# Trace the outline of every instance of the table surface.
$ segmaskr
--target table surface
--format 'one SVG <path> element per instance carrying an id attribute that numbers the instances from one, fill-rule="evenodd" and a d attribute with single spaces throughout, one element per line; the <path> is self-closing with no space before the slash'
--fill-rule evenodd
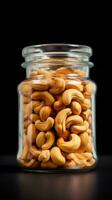
<path id="1" fill-rule="evenodd" d="M 17 165 L 16 160 L 16 156 L 0 156 L 0 200 L 4 199 L 27 200 L 54 200 L 90 200 L 103 199 L 107 200 L 112 199 L 112 156 L 100 156 L 97 167 L 93 170 L 89 172 L 84 173 L 63 173 L 57 174 L 53 173 L 49 174 L 30 173 L 21 171 Z"/>

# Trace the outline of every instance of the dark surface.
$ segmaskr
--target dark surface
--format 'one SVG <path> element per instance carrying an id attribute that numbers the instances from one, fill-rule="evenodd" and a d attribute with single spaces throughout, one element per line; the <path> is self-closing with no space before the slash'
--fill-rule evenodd
<path id="1" fill-rule="evenodd" d="M 27 200 L 31 199 L 32 200 L 56 200 L 54 199 L 59 200 L 59 199 L 64 200 L 90 200 L 103 199 L 107 200 L 112 199 L 112 157 L 105 157 L 101 156 L 98 163 L 97 168 L 89 172 L 84 173 L 80 173 L 64 174 L 65 173 L 57 174 L 49 174 L 27 173 L 20 170 L 17 166 L 16 161 L 16 157 L 14 156 L 1 156 L 0 159 L 0 199 L 6 199 Z"/>

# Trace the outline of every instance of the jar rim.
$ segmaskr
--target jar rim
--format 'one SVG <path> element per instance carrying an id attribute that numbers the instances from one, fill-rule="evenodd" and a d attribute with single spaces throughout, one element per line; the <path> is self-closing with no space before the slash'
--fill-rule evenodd
<path id="1" fill-rule="evenodd" d="M 88 56 L 88 57 L 92 56 L 92 48 L 88 46 L 84 45 L 75 44 L 63 43 L 48 43 L 50 44 L 45 44 L 33 45 L 24 47 L 22 51 L 22 55 L 23 57 L 27 57 L 29 55 L 34 53 L 39 54 L 43 54 L 56 53 L 54 54 L 59 53 L 57 54 L 62 53 L 67 53 L 67 52 L 72 54 L 72 55 L 76 53 L 82 53 Z"/>

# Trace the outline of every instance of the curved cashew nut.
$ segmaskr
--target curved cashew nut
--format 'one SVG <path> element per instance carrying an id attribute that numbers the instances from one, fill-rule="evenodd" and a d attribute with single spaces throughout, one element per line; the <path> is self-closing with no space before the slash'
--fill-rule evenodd
<path id="1" fill-rule="evenodd" d="M 65 158 L 62 154 L 60 149 L 57 147 L 53 147 L 51 150 L 51 158 L 54 163 L 58 166 L 60 166 L 64 165 L 66 160 L 65 159 Z"/>
<path id="2" fill-rule="evenodd" d="M 25 96 L 27 96 L 31 95 L 32 91 L 32 88 L 30 82 L 23 82 L 23 83 L 19 85 L 19 89 L 21 93 Z"/>
<path id="3" fill-rule="evenodd" d="M 82 125 L 75 125 L 71 126 L 71 132 L 76 134 L 86 131 L 89 127 L 89 123 L 86 121 L 84 121 Z"/>
<path id="4" fill-rule="evenodd" d="M 76 166 L 76 162 L 75 164 L 74 160 L 70 160 L 66 161 L 66 162 L 64 166 L 66 168 L 74 168 Z"/>
<path id="5" fill-rule="evenodd" d="M 95 160 L 93 158 L 92 153 L 84 152 L 86 153 L 71 153 L 67 155 L 67 159 L 74 160 L 74 162 L 77 164 L 75 165 L 84 166 L 90 166 L 94 164 L 95 162 Z"/>
<path id="6" fill-rule="evenodd" d="M 64 109 L 65 108 L 65 104 L 64 106 L 62 99 L 62 96 L 59 96 L 58 100 L 54 102 L 54 109 L 58 111 Z"/>
<path id="7" fill-rule="evenodd" d="M 54 123 L 54 119 L 50 117 L 48 117 L 46 121 L 42 122 L 39 120 L 38 119 L 35 123 L 36 128 L 41 131 L 47 131 L 51 129 L 53 127 Z"/>
<path id="8" fill-rule="evenodd" d="M 51 161 L 50 160 L 46 162 L 42 162 L 41 164 L 41 168 L 46 169 L 53 169 L 57 168 L 57 165 L 56 165 Z"/>
<path id="9" fill-rule="evenodd" d="M 66 80 L 65 83 L 66 84 L 65 88 L 68 89 L 76 89 L 82 92 L 83 90 L 83 84 L 82 86 L 81 82 L 73 80 Z"/>
<path id="10" fill-rule="evenodd" d="M 57 141 L 57 144 L 60 149 L 65 152 L 70 153 L 75 151 L 80 147 L 81 141 L 79 136 L 75 134 L 71 134 L 70 137 L 71 135 L 71 140 L 69 141 L 64 141 L 64 139 L 63 138 L 59 138 Z"/>
<path id="11" fill-rule="evenodd" d="M 38 159 L 39 161 L 46 162 L 50 159 L 50 151 L 48 150 L 42 150 L 42 151 L 39 156 Z"/>
<path id="12" fill-rule="evenodd" d="M 80 104 L 78 102 L 74 101 L 72 101 L 71 104 L 72 113 L 76 115 L 80 115 L 82 109 Z"/>
<path id="13" fill-rule="evenodd" d="M 27 129 L 27 139 L 30 146 L 32 143 L 35 143 L 37 134 L 37 132 L 36 128 L 34 124 L 30 124 Z"/>
<path id="14" fill-rule="evenodd" d="M 58 77 L 54 78 L 51 82 L 51 87 L 49 91 L 50 93 L 55 94 L 59 94 L 64 91 L 65 87 L 65 83 L 64 79 L 60 78 L 56 78 Z"/>
<path id="15" fill-rule="evenodd" d="M 46 121 L 49 116 L 50 116 L 51 112 L 52 111 L 50 106 L 43 106 L 40 111 L 39 113 L 41 121 Z"/>
<path id="16" fill-rule="evenodd" d="M 39 103 L 41 104 L 39 105 L 38 106 L 34 108 L 34 111 L 37 115 L 42 107 L 43 107 L 44 103 L 43 101 Z"/>
<path id="17" fill-rule="evenodd" d="M 35 91 L 37 92 L 33 92 L 31 96 L 32 100 L 41 100 L 45 102 L 45 105 L 51 106 L 54 102 L 56 100 L 54 98 L 50 93 L 46 91 L 41 91 L 43 92 L 39 91 L 40 92 Z"/>
<path id="18" fill-rule="evenodd" d="M 82 112 L 81 115 L 82 116 L 84 120 L 88 120 L 91 115 L 91 111 L 92 110 L 88 109 L 87 110 Z"/>
<path id="19" fill-rule="evenodd" d="M 91 107 L 91 103 L 90 99 L 84 99 L 84 102 L 80 105 L 82 106 L 82 110 L 86 110 L 90 108 Z"/>
<path id="20" fill-rule="evenodd" d="M 70 115 L 72 113 L 70 108 L 65 108 L 67 109 L 64 109 L 57 113 L 59 114 L 56 115 L 55 122 L 55 128 L 60 137 L 63 137 L 65 140 L 68 136 L 68 131 L 66 129 L 65 125 L 65 121 L 68 115 Z"/>
<path id="21" fill-rule="evenodd" d="M 47 80 L 35 80 L 37 81 L 33 81 L 32 86 L 33 89 L 36 90 L 41 91 L 48 90 L 49 87 L 48 82 Z"/>
<path id="22" fill-rule="evenodd" d="M 30 118 L 31 122 L 35 123 L 35 121 L 39 119 L 39 115 L 38 115 L 34 113 L 32 113 L 29 118 Z"/>
<path id="23" fill-rule="evenodd" d="M 50 131 L 46 132 L 48 133 L 41 132 L 37 135 L 36 142 L 37 146 L 43 149 L 44 150 L 48 150 L 50 148 L 52 148 L 50 147 L 54 144 L 55 138 L 54 133 Z"/>
<path id="24" fill-rule="evenodd" d="M 41 152 L 42 151 L 38 150 L 34 145 L 30 147 L 30 152 L 33 157 L 37 159 L 38 159 L 38 155 L 39 156 Z"/>
<path id="25" fill-rule="evenodd" d="M 45 142 L 45 133 L 43 132 L 41 132 L 37 135 L 36 140 L 36 144 L 40 149 L 42 146 Z"/>
<path id="26" fill-rule="evenodd" d="M 34 168 L 39 166 L 39 162 L 37 160 L 33 159 L 31 159 L 31 160 L 27 162 L 28 161 L 20 160 L 19 160 L 21 164 L 25 167 L 30 168 Z"/>
<path id="27" fill-rule="evenodd" d="M 24 104 L 28 104 L 30 101 L 30 96 L 23 96 L 23 102 Z"/>
<path id="28" fill-rule="evenodd" d="M 89 141 L 89 137 L 87 132 L 84 132 L 80 134 L 81 144 L 81 146 L 85 146 L 86 147 L 87 146 Z"/>
<path id="29" fill-rule="evenodd" d="M 69 105 L 71 103 L 72 99 L 78 101 L 79 103 L 83 103 L 84 102 L 84 98 L 83 94 L 79 91 L 75 89 L 67 89 L 69 90 L 65 90 L 62 95 L 62 100 L 65 105 Z"/>
<path id="30" fill-rule="evenodd" d="M 61 68 L 57 69 L 55 73 L 56 73 L 56 75 L 60 74 L 58 75 L 63 74 L 69 74 L 74 73 L 74 70 L 72 68 L 68 67 L 59 67 Z"/>
<path id="31" fill-rule="evenodd" d="M 73 115 L 69 116 L 66 120 L 66 128 L 69 128 L 73 125 L 79 125 L 83 124 L 83 120 L 81 116 L 77 115 Z"/>
<path id="32" fill-rule="evenodd" d="M 42 147 L 43 150 L 48 150 L 46 149 L 52 148 L 50 147 L 54 144 L 55 138 L 54 133 L 50 131 L 48 131 L 45 135 L 46 139 L 46 143 L 43 144 Z"/>

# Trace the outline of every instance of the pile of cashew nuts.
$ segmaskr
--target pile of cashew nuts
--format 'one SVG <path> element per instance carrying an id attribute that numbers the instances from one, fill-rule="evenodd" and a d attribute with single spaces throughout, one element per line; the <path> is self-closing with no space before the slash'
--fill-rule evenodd
<path id="1" fill-rule="evenodd" d="M 54 71 L 36 70 L 31 71 L 30 79 L 23 82 L 19 85 L 20 100 L 23 122 L 22 145 L 22 149 L 23 150 L 19 151 L 18 160 L 19 164 L 29 169 L 40 169 L 71 168 L 75 169 L 89 167 L 95 165 L 95 159 L 93 155 L 92 128 L 92 112 L 91 103 L 92 95 L 95 89 L 93 83 L 89 81 L 84 79 L 84 72 L 80 70 L 65 67 L 61 67 Z M 68 76 L 69 73 L 75 76 L 76 78 Z"/>

